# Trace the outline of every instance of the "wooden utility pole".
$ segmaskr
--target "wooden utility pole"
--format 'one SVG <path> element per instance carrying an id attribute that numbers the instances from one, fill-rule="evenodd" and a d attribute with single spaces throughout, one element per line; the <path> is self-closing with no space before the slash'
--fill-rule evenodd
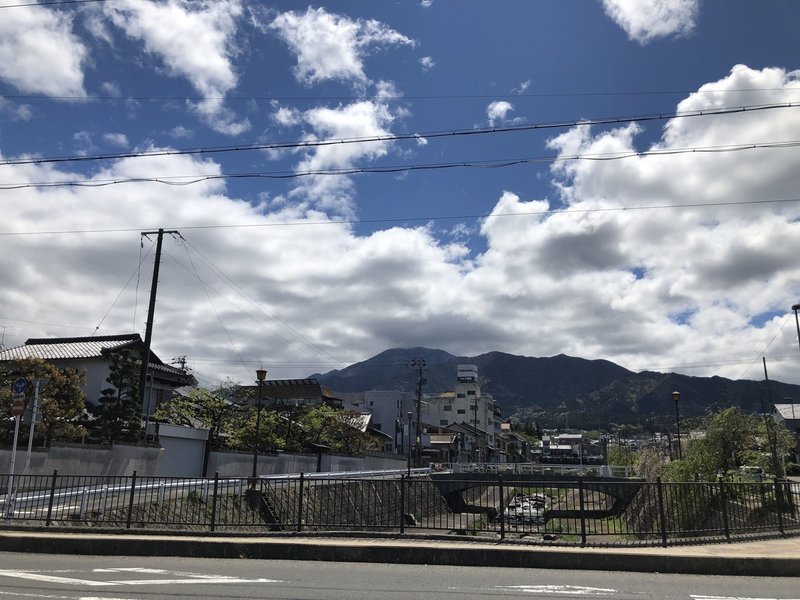
<path id="1" fill-rule="evenodd" d="M 174 230 L 166 231 L 160 228 L 156 231 L 141 232 L 141 236 L 157 235 L 156 249 L 149 301 L 148 314 L 146 325 L 144 345 L 140 371 L 139 386 L 139 396 L 141 407 L 143 410 L 145 406 L 147 375 L 151 350 L 152 332 L 156 299 L 161 256 L 163 237 L 164 233 L 173 234 L 177 234 L 180 232 Z"/>

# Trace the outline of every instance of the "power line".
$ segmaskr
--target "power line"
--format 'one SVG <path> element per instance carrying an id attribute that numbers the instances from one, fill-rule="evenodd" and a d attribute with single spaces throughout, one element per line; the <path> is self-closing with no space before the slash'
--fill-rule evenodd
<path id="1" fill-rule="evenodd" d="M 617 212 L 674 209 L 725 207 L 789 203 L 800 202 L 800 198 L 779 199 L 672 204 L 610 207 L 598 207 L 583 209 L 550 209 L 538 211 L 528 211 L 509 213 L 487 213 L 452 215 L 435 215 L 420 217 L 406 217 L 371 219 L 336 219 L 321 221 L 295 221 L 221 225 L 191 225 L 173 226 L 177 229 L 195 230 L 284 227 L 318 226 L 424 222 L 439 220 L 480 219 L 531 216 L 542 216 L 558 214 L 585 214 L 603 212 Z M 133 228 L 115 228 L 88 230 L 60 230 L 17 232 L 0 232 L 0 237 L 35 235 L 60 235 L 83 234 L 124 233 L 139 231 L 142 227 Z"/>
<path id="2" fill-rule="evenodd" d="M 301 102 L 379 100 L 473 100 L 543 98 L 649 96 L 691 94 L 717 94 L 759 92 L 775 92 L 800 93 L 800 88 L 732 88 L 728 89 L 688 89 L 637 91 L 581 92 L 549 92 L 533 93 L 459 94 L 339 95 L 313 96 L 309 95 L 239 95 L 217 96 L 156 96 L 142 95 L 120 96 L 92 96 L 8 94 L 2 94 L 6 98 L 15 100 L 76 101 L 116 101 L 165 102 L 188 101 L 200 102 L 205 101 L 274 101 Z M 87 1 L 107 1 L 105 0 L 83 0 Z"/>
<path id="3" fill-rule="evenodd" d="M 347 176 L 365 174 L 393 174 L 401 172 L 440 170 L 463 168 L 497 169 L 528 164 L 576 161 L 611 161 L 652 156 L 665 156 L 691 153 L 698 154 L 724 153 L 758 149 L 777 149 L 800 147 L 800 141 L 771 142 L 686 148 L 676 148 L 610 153 L 585 154 L 463 161 L 440 163 L 413 164 L 298 171 L 255 172 L 189 175 L 157 177 L 138 177 L 115 179 L 50 181 L 0 184 L 0 191 L 7 190 L 68 187 L 83 188 L 95 188 L 134 183 L 152 183 L 180 187 L 216 180 L 249 179 L 269 179 L 276 180 L 293 179 L 314 176 Z"/>
<path id="4" fill-rule="evenodd" d="M 131 158 L 189 155 L 202 155 L 251 151 L 325 147 L 339 145 L 417 140 L 421 138 L 432 139 L 451 137 L 464 137 L 565 128 L 580 126 L 617 125 L 629 123 L 665 120 L 706 116 L 719 116 L 779 109 L 800 107 L 800 101 L 772 104 L 756 105 L 645 115 L 588 119 L 492 127 L 434 131 L 345 138 L 224 146 L 104 154 L 12 159 L 0 161 L 0 166 L 73 162 L 85 162 Z"/>
<path id="5" fill-rule="evenodd" d="M 267 309 L 242 287 L 226 274 L 185 237 L 180 234 L 180 238 L 185 242 L 186 246 L 191 248 L 206 265 L 221 279 L 227 282 L 237 293 L 251 304 L 255 308 L 270 319 L 279 323 L 292 335 L 312 350 L 320 355 L 324 355 L 338 363 L 338 359 L 320 347 L 303 336 L 277 315 Z M 305 352 L 311 356 L 315 355 L 311 352 Z M 282 337 L 288 344 L 290 342 Z"/>
<path id="6" fill-rule="evenodd" d="M 54 0 L 52 1 L 46 1 L 23 3 L 8 5 L 0 5 L 0 9 L 19 8 L 25 7 L 48 6 L 52 6 L 89 3 L 107 2 L 111 0 Z"/>

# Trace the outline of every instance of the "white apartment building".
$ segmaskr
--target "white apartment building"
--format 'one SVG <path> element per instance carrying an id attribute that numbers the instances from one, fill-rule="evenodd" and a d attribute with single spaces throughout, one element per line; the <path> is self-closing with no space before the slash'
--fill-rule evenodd
<path id="1" fill-rule="evenodd" d="M 427 409 L 424 420 L 431 425 L 439 427 L 445 427 L 449 425 L 465 423 L 469 426 L 473 426 L 487 434 L 486 442 L 490 451 L 496 448 L 498 436 L 501 432 L 501 410 L 489 393 L 481 392 L 477 365 L 457 365 L 456 382 L 455 390 L 434 396 L 426 397 Z"/>

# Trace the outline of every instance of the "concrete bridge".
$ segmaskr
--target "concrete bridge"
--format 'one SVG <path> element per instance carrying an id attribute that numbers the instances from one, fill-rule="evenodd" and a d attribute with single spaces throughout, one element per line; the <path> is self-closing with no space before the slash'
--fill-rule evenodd
<path id="1" fill-rule="evenodd" d="M 640 490 L 643 480 L 611 477 L 589 476 L 578 478 L 571 476 L 531 474 L 508 474 L 500 475 L 489 473 L 434 473 L 430 476 L 451 510 L 460 513 L 487 513 L 491 518 L 506 507 L 469 505 L 464 498 L 464 492 L 470 489 L 499 486 L 501 481 L 505 489 L 504 499 L 507 504 L 510 500 L 513 488 L 578 489 L 582 486 L 585 494 L 596 492 L 613 498 L 612 506 L 603 510 L 583 510 L 595 517 L 618 515 L 624 512 L 631 500 Z M 582 512 L 579 507 L 575 509 L 549 511 L 550 516 L 564 517 L 577 516 Z M 499 504 L 499 494 L 494 501 Z"/>

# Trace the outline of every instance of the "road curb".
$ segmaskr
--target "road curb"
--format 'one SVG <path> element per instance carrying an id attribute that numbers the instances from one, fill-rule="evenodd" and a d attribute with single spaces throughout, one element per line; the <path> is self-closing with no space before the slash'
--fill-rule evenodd
<path id="1" fill-rule="evenodd" d="M 523 547 L 498 544 L 411 540 L 403 541 L 388 539 L 357 540 L 308 538 L 217 538 L 98 534 L 27 534 L 16 532 L 0 532 L 0 546 L 5 552 L 71 554 L 117 556 L 170 556 L 200 558 L 230 558 L 404 564 L 620 571 L 656 573 L 767 576 L 800 576 L 800 557 L 736 556 L 682 554 L 680 548 L 635 550 Z"/>

